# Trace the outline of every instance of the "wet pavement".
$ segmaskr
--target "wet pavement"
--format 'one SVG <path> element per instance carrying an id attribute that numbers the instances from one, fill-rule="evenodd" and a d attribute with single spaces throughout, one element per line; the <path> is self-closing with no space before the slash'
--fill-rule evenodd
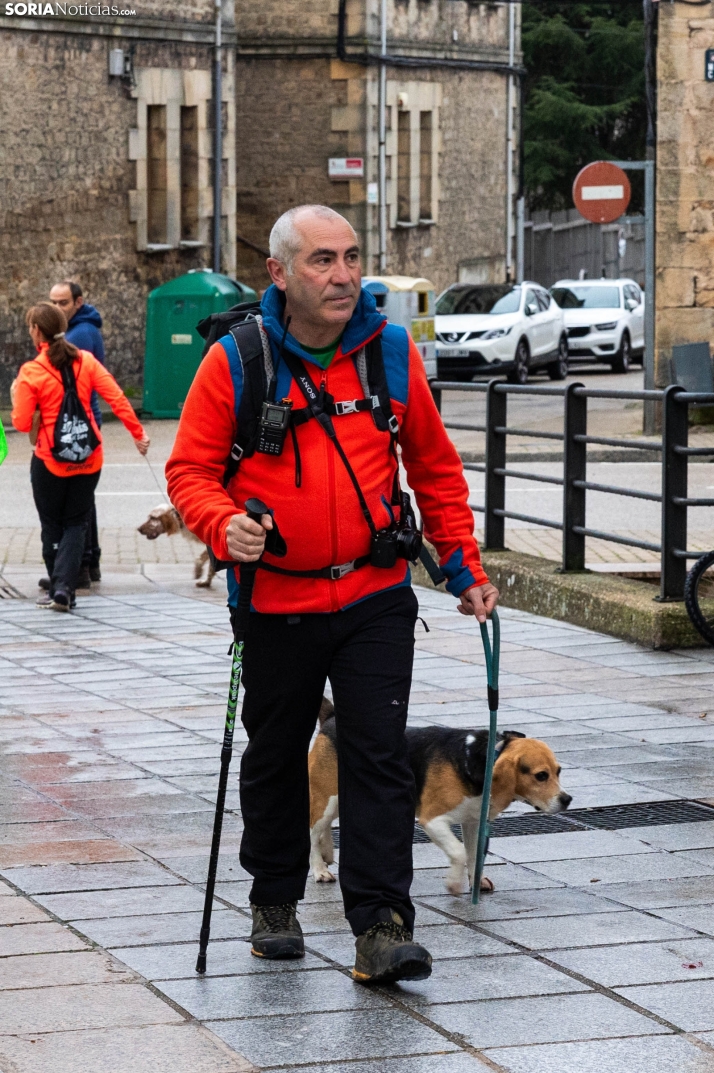
<path id="1" fill-rule="evenodd" d="M 714 810 L 696 822 L 655 824 L 495 837 L 486 868 L 497 889 L 477 907 L 445 892 L 445 857 L 431 844 L 414 844 L 417 936 L 434 954 L 434 972 L 428 981 L 367 991 L 351 982 L 354 943 L 342 916 L 338 886 L 309 883 L 300 914 L 308 951 L 304 962 L 266 963 L 249 955 L 248 878 L 238 863 L 241 824 L 235 762 L 230 781 L 206 978 L 194 974 L 229 668 L 227 619 L 221 595 L 156 583 L 139 590 L 126 579 L 105 594 L 81 598 L 76 615 L 52 615 L 21 599 L 0 600 L 0 1065 L 1 1073 L 237 1073 L 253 1069 L 298 1069 L 309 1073 L 468 1073 L 486 1069 L 527 1073 L 713 1073 L 714 1060 Z M 714 799 L 714 651 L 652 652 L 610 637 L 513 611 L 504 611 L 500 725 L 546 739 L 559 757 L 573 809 Z M 475 625 L 457 614 L 451 597 L 417 589 L 430 633 L 419 632 L 410 714 L 412 725 L 484 726 L 487 717 L 481 645 Z M 238 729 L 236 754 L 246 740 Z"/>

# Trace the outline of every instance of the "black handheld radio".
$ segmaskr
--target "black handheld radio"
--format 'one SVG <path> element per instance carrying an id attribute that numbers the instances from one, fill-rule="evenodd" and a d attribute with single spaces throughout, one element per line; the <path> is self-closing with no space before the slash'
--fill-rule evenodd
<path id="1" fill-rule="evenodd" d="M 290 423 L 290 416 L 293 403 L 291 399 L 282 399 L 280 403 L 263 401 L 259 427 L 259 436 L 256 452 L 277 456 L 281 455 Z"/>

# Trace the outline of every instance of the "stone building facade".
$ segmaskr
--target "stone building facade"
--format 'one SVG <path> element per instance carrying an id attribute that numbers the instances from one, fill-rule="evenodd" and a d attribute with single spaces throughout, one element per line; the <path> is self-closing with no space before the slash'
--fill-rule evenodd
<path id="1" fill-rule="evenodd" d="M 659 4 L 658 63 L 657 209 L 656 381 L 661 388 L 669 383 L 672 345 L 704 341 L 711 343 L 714 336 L 714 146 L 712 142 L 712 112 L 714 108 L 714 82 L 705 81 L 706 50 L 714 48 L 714 8 L 710 5 L 698 7 L 678 3 Z"/>
<path id="2" fill-rule="evenodd" d="M 58 14 L 59 4 L 13 5 L 13 9 L 57 9 L 52 15 L 0 14 L 0 264 L 0 404 L 6 404 L 8 387 L 20 364 L 34 354 L 23 319 L 28 306 L 47 297 L 51 285 L 65 278 L 80 280 L 86 296 L 102 313 L 109 366 L 125 387 L 140 385 L 143 367 L 146 296 L 151 289 L 180 273 L 212 263 L 212 76 L 215 8 L 212 0 L 186 0 L 178 6 L 163 0 L 141 0 L 135 16 L 97 16 Z M 235 272 L 235 112 L 233 0 L 226 0 L 223 13 L 225 47 L 223 80 L 224 271 Z M 127 75 L 111 76 L 109 63 L 110 50 L 122 50 Z"/>
<path id="3" fill-rule="evenodd" d="M 444 0 L 388 0 L 387 133 L 387 272 L 430 277 L 439 289 L 458 279 L 503 281 L 506 273 L 506 196 L 509 29 L 508 4 Z M 237 232 L 264 248 L 271 222 L 280 211 L 304 201 L 324 201 L 347 215 L 361 237 L 367 273 L 378 271 L 378 206 L 374 202 L 378 177 L 378 55 L 380 48 L 380 0 L 267 0 L 243 6 L 237 43 L 241 148 L 237 163 Z M 260 257 L 238 243 L 238 275 L 254 285 L 264 285 L 266 278 Z M 364 176 L 349 180 L 329 179 L 328 159 L 348 157 L 364 159 Z M 515 63 L 521 61 L 517 25 Z"/>
<path id="4" fill-rule="evenodd" d="M 214 0 L 127 0 L 127 15 L 110 8 L 52 3 L 0 6 L 0 296 L 0 407 L 20 363 L 33 354 L 24 323 L 25 310 L 62 278 L 78 279 L 104 317 L 109 367 L 126 387 L 138 388 L 142 378 L 146 297 L 150 289 L 188 270 L 212 265 Z M 259 289 L 267 284 L 263 257 L 251 246 L 265 249 L 273 220 L 289 206 L 311 200 L 329 203 L 352 220 L 365 250 L 365 271 L 378 271 L 377 171 L 379 0 L 244 0 L 236 27 L 234 0 L 222 0 L 223 63 L 222 270 Z M 505 279 L 509 4 L 481 0 L 388 0 L 387 140 L 388 272 L 428 276 L 440 288 L 457 279 Z M 365 174 L 349 181 L 328 178 L 329 158 L 362 157 Z M 111 53 L 121 49 L 122 74 L 110 74 Z"/>

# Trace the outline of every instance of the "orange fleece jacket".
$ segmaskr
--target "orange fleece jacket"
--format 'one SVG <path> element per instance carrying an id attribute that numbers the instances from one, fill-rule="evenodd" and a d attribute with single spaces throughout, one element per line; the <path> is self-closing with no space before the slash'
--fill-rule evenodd
<path id="1" fill-rule="evenodd" d="M 76 474 L 91 474 L 101 469 L 103 462 L 102 438 L 91 409 L 91 394 L 95 389 L 108 404 L 136 441 L 144 437 L 144 431 L 130 404 L 116 381 L 104 366 L 89 351 L 79 351 L 80 359 L 73 364 L 78 396 L 99 440 L 99 445 L 83 463 L 65 463 L 53 458 L 51 451 L 54 441 L 54 429 L 64 395 L 64 386 L 61 373 L 53 366 L 48 357 L 48 344 L 42 344 L 36 357 L 21 366 L 15 386 L 15 398 L 12 414 L 13 425 L 20 432 L 30 432 L 34 411 L 39 408 L 41 416 L 41 425 L 34 453 L 56 476 L 70 476 Z"/>

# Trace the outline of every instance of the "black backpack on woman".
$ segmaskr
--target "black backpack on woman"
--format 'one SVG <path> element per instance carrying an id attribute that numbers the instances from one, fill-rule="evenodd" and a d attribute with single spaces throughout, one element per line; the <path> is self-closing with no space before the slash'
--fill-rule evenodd
<path id="1" fill-rule="evenodd" d="M 71 361 L 60 369 L 65 391 L 54 429 L 54 443 L 51 449 L 52 456 L 58 461 L 72 463 L 83 463 L 99 445 L 100 441 L 77 394 L 76 380 Z"/>

